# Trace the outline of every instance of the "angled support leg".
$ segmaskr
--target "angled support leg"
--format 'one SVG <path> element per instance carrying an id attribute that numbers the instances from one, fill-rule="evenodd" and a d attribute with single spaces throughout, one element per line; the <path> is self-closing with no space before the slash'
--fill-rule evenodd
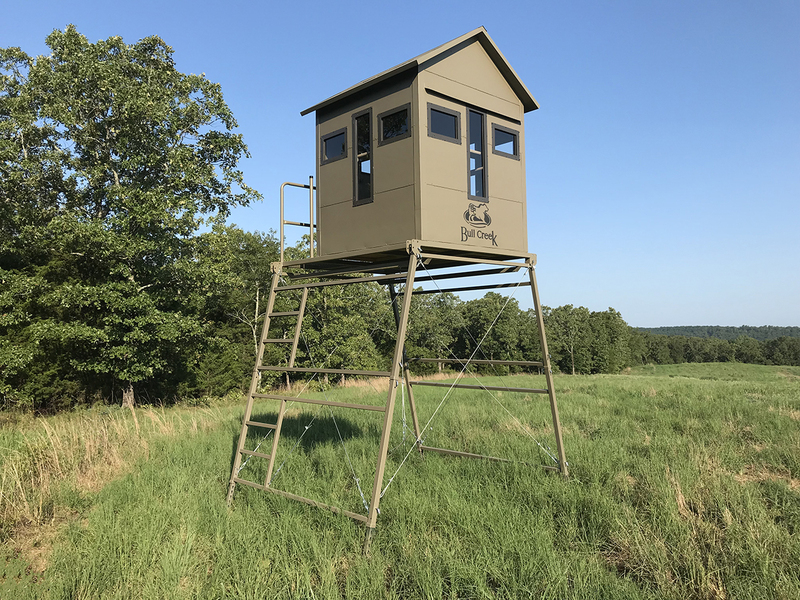
<path id="1" fill-rule="evenodd" d="M 535 261 L 529 258 L 528 267 L 534 305 L 539 333 L 546 379 L 557 449 L 560 473 L 564 477 L 568 477 L 568 468 L 565 455 L 559 416 L 555 393 L 550 357 L 547 345 L 545 330 L 535 273 Z"/>
<path id="2" fill-rule="evenodd" d="M 410 382 L 410 373 L 408 369 L 408 359 L 404 342 L 402 350 L 402 369 L 410 407 L 415 438 L 418 447 L 418 451 L 422 454 L 421 437 L 421 433 L 413 392 L 413 388 Z M 394 283 L 390 283 L 388 286 L 396 324 L 398 330 L 400 325 L 400 310 L 397 305 L 397 294 Z"/>
<path id="3" fill-rule="evenodd" d="M 412 293 L 417 263 L 417 259 L 412 249 L 409 261 L 402 308 L 399 317 L 397 335 L 389 381 L 389 387 L 382 433 L 379 446 L 379 453 L 374 482 L 367 520 L 367 531 L 363 549 L 365 554 L 369 553 L 369 548 L 376 524 L 390 438 L 391 428 L 397 389 L 400 384 L 399 380 L 408 319 L 412 297 Z"/>

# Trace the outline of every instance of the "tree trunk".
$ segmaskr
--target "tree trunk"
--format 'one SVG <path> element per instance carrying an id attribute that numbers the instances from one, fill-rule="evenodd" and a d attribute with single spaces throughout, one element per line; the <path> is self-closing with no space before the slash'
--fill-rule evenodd
<path id="1" fill-rule="evenodd" d="M 131 382 L 128 382 L 126 387 L 123 389 L 122 406 L 124 408 L 133 408 L 135 404 L 135 400 L 133 386 Z"/>
<path id="2" fill-rule="evenodd" d="M 570 346 L 570 352 L 572 367 L 572 374 L 574 377 L 575 373 L 575 369 L 574 352 L 574 347 Z"/>

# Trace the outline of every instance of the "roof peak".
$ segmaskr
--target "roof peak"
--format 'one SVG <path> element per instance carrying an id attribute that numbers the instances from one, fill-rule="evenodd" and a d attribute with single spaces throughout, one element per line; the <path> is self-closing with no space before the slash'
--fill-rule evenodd
<path id="1" fill-rule="evenodd" d="M 524 107 L 524 112 L 529 112 L 540 107 L 530 92 L 503 55 L 489 35 L 485 27 L 481 26 L 473 30 L 404 62 L 360 82 L 301 112 L 302 116 L 321 109 L 379 83 L 409 69 L 416 68 L 423 64 L 466 41 L 475 38 L 479 41 L 487 54 L 522 102 Z"/>

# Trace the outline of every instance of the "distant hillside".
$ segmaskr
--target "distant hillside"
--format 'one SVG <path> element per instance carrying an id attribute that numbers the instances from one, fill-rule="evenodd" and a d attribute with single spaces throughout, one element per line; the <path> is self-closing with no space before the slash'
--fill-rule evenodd
<path id="1" fill-rule="evenodd" d="M 763 341 L 786 337 L 800 338 L 800 327 L 793 326 L 789 327 L 765 326 L 743 326 L 739 327 L 721 326 L 676 326 L 674 327 L 655 327 L 651 328 L 637 327 L 639 331 L 662 335 L 707 338 L 715 338 L 725 340 L 734 340 L 740 336 L 747 336 L 759 341 Z"/>

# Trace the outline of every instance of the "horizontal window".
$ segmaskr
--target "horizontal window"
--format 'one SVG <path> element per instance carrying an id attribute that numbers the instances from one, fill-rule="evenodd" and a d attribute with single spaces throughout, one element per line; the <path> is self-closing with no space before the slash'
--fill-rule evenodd
<path id="1" fill-rule="evenodd" d="M 501 126 L 493 123 L 492 130 L 492 136 L 493 140 L 492 149 L 494 154 L 519 160 L 520 155 L 519 150 L 519 132 L 512 129 Z"/>
<path id="2" fill-rule="evenodd" d="M 380 135 L 379 146 L 388 143 L 411 137 L 410 122 L 410 103 L 403 107 L 397 108 L 378 115 L 378 122 Z"/>
<path id="3" fill-rule="evenodd" d="M 456 111 L 428 103 L 428 136 L 460 144 L 460 113 Z"/>
<path id="4" fill-rule="evenodd" d="M 347 129 L 343 128 L 329 134 L 324 135 L 321 139 L 321 159 L 320 164 L 322 165 L 347 157 L 347 152 L 346 139 Z"/>

